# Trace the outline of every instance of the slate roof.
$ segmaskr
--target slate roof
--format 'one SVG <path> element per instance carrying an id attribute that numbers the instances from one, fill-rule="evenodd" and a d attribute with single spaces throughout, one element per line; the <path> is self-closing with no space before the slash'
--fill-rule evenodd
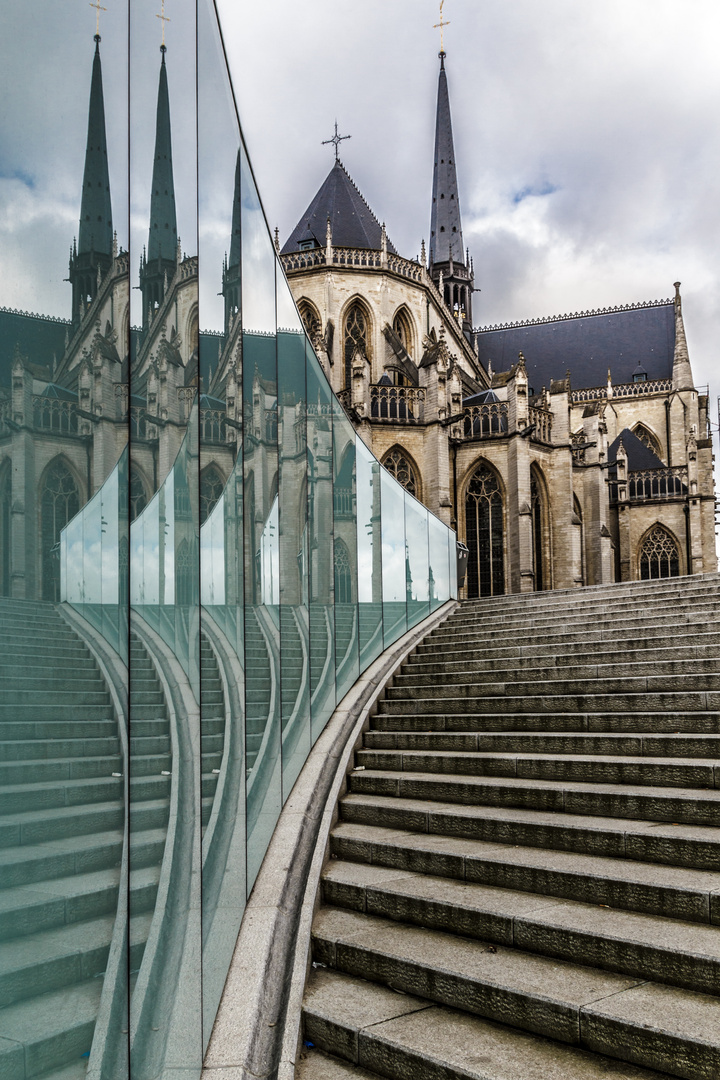
<path id="1" fill-rule="evenodd" d="M 644 444 L 633 432 L 625 428 L 612 443 L 608 450 L 608 462 L 615 462 L 618 447 L 621 440 L 627 456 L 627 465 L 628 471 L 635 471 L 666 468 L 664 464 L 651 449 Z"/>
<path id="2" fill-rule="evenodd" d="M 481 328 L 477 331 L 479 359 L 486 368 L 490 361 L 494 371 L 508 370 L 517 360 L 519 351 L 524 353 L 529 383 L 535 393 L 571 372 L 571 389 L 599 386 L 606 383 L 608 368 L 615 384 L 630 383 L 640 362 L 650 380 L 671 378 L 675 340 L 675 315 L 673 302 L 669 300 L 525 323 Z"/>
<path id="3" fill-rule="evenodd" d="M 16 345 L 22 355 L 32 364 L 52 370 L 53 355 L 59 362 L 64 352 L 66 333 L 71 331 L 70 321 L 3 308 L 0 311 L 0 384 L 7 387 L 11 385 L 12 363 Z"/>
<path id="4" fill-rule="evenodd" d="M 283 247 L 282 254 L 295 253 L 304 241 L 315 241 L 319 247 L 325 247 L 327 218 L 331 221 L 333 246 L 381 250 L 381 226 L 359 190 L 340 161 L 336 161 L 333 167 Z M 388 239 L 387 244 L 388 251 L 397 254 L 396 250 Z"/>
<path id="5" fill-rule="evenodd" d="M 99 46 L 100 39 L 96 36 L 96 45 L 92 73 L 87 138 L 78 239 L 78 254 L 93 252 L 111 255 L 113 239 L 112 219 L 101 65 Z"/>
<path id="6" fill-rule="evenodd" d="M 163 50 L 159 81 L 156 118 L 156 134 L 151 193 L 149 234 L 147 256 L 149 263 L 158 258 L 175 261 L 177 246 L 177 226 L 173 174 L 170 116 L 167 71 Z"/>
<path id="7" fill-rule="evenodd" d="M 444 63 L 445 54 L 441 52 L 441 66 L 439 75 L 436 120 L 433 184 L 433 199 L 431 215 L 430 261 L 437 264 L 449 262 L 451 256 L 460 263 L 464 262 L 465 256 L 462 232 L 448 87 Z"/>

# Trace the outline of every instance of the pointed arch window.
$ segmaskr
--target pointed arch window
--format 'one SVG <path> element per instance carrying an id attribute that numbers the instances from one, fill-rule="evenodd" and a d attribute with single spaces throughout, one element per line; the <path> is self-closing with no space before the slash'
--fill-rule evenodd
<path id="1" fill-rule="evenodd" d="M 349 310 L 345 319 L 344 338 L 344 368 L 345 388 L 351 388 L 352 362 L 355 353 L 359 350 L 366 356 L 368 352 L 368 323 L 367 318 L 360 304 L 354 303 Z"/>
<path id="2" fill-rule="evenodd" d="M 503 498 L 497 475 L 485 464 L 481 463 L 476 469 L 469 483 L 465 504 L 466 526 L 466 538 L 469 551 L 467 577 L 468 598 L 502 595 L 505 591 L 504 572 L 504 515 Z"/>
<path id="3" fill-rule="evenodd" d="M 130 472 L 130 490 L 129 494 L 130 504 L 130 522 L 134 521 L 142 512 L 146 507 L 148 500 L 148 496 L 146 486 L 142 476 L 137 468 L 131 467 Z"/>
<path id="4" fill-rule="evenodd" d="M 59 600 L 60 568 L 58 547 L 61 531 L 80 510 L 80 497 L 77 485 L 67 465 L 60 459 L 56 459 L 47 469 L 42 482 L 40 497 L 40 541 L 42 564 L 42 595 L 44 600 L 55 602 Z"/>
<path id="5" fill-rule="evenodd" d="M 200 473 L 200 525 L 204 523 L 211 513 L 220 498 L 225 485 L 224 479 L 218 468 L 211 463 Z"/>
<path id="6" fill-rule="evenodd" d="M 398 447 L 394 447 L 387 454 L 382 462 L 384 466 L 406 490 L 419 499 L 421 498 L 419 480 L 415 469 L 411 463 Z"/>
<path id="7" fill-rule="evenodd" d="M 547 551 L 549 538 L 548 517 L 547 507 L 542 483 L 533 469 L 531 469 L 530 480 L 533 569 L 535 590 L 540 591 L 549 587 L 545 570 L 547 561 Z"/>
<path id="8" fill-rule="evenodd" d="M 335 602 L 341 604 L 349 604 L 353 603 L 352 586 L 352 570 L 348 548 L 342 539 L 336 537 L 334 547 L 335 598 Z"/>
<path id="9" fill-rule="evenodd" d="M 10 463 L 6 462 L 0 469 L 0 596 L 11 596 L 11 508 L 12 476 Z"/>
<path id="10" fill-rule="evenodd" d="M 668 531 L 659 524 L 653 527 L 642 543 L 639 554 L 639 567 L 641 580 L 646 580 L 679 576 L 680 570 L 680 559 L 678 545 Z"/>
<path id="11" fill-rule="evenodd" d="M 663 461 L 662 449 L 658 439 L 644 424 L 638 423 L 633 429 L 633 434 L 648 448 L 659 458 Z"/>
<path id="12" fill-rule="evenodd" d="M 300 316 L 310 341 L 314 343 L 321 332 L 321 323 L 319 315 L 316 309 L 308 301 L 302 300 L 298 304 Z"/>

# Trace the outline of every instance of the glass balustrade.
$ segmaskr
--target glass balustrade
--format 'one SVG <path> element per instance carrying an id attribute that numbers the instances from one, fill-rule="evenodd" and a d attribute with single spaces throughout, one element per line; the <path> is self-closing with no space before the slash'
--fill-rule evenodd
<path id="1" fill-rule="evenodd" d="M 24 120 L 28 138 L 16 151 L 21 171 L 34 138 L 47 145 L 48 121 L 67 146 L 86 144 L 85 155 L 62 162 L 76 178 L 79 229 L 59 246 L 36 225 L 26 239 L 47 254 L 27 296 L 3 295 L 5 336 L 0 348 L 0 1076 L 104 1080 L 199 1077 L 246 904 L 281 812 L 308 756 L 340 701 L 383 650 L 455 595 L 455 535 L 382 468 L 352 427 L 305 332 L 272 241 L 237 117 L 213 0 L 174 0 L 167 17 L 136 3 L 108 12 L 48 14 L 66 92 L 57 96 L 58 66 L 39 72 L 50 116 L 15 93 L 6 99 Z M 18 23 L 20 52 L 30 50 L 37 28 L 29 12 Z M 44 199 L 54 194 L 47 174 Z"/>

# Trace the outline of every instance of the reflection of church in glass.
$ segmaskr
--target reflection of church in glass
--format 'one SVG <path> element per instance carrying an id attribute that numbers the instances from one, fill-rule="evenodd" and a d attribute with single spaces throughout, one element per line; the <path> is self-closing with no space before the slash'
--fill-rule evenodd
<path id="1" fill-rule="evenodd" d="M 179 447 L 196 388 L 198 348 L 197 257 L 183 256 L 177 234 L 167 69 L 164 45 L 160 69 L 148 243 L 140 264 L 142 327 L 130 329 L 130 272 L 128 252 L 119 249 L 113 228 L 99 34 L 95 38 L 79 228 L 71 249 L 68 276 L 72 289 L 71 316 L 67 321 L 0 309 L 0 595 L 55 600 L 59 598 L 58 545 L 62 529 L 99 489 L 117 462 L 131 430 L 133 441 L 133 459 L 130 476 L 130 517 L 138 515 L 166 476 Z"/>

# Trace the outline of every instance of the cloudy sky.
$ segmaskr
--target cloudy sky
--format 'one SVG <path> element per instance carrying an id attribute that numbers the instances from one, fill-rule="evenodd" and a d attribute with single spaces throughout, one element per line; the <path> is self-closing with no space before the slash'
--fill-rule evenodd
<path id="1" fill-rule="evenodd" d="M 718 124 L 720 8 L 709 0 L 512 0 L 445 0 L 445 38 L 464 231 L 476 268 L 475 322 L 479 325 L 670 296 L 673 281 L 681 280 L 695 380 L 718 392 L 714 350 L 720 318 L 720 225 Z M 428 234 L 439 38 L 437 0 L 270 0 L 218 0 L 243 128 L 270 225 L 287 237 L 331 166 L 334 151 L 320 143 L 332 135 L 334 120 L 352 139 L 342 144 L 343 161 L 401 253 L 414 258 Z M 43 0 L 42 10 L 19 0 L 6 0 L 0 50 L 0 304 L 67 316 L 71 290 L 62 282 L 70 243 L 77 228 L 95 14 L 82 0 Z M 133 41 L 131 195 L 133 244 L 138 255 L 146 230 L 159 53 L 159 3 L 134 0 L 131 21 Z M 192 0 L 166 0 L 176 185 L 183 247 L 192 252 L 195 226 L 192 174 L 183 163 L 193 155 Z M 127 190 L 125 0 L 106 0 L 101 30 L 114 217 L 121 245 L 128 244 Z M 216 226 L 218 251 L 226 228 L 220 216 Z M 231 170 L 225 165 L 223 187 L 232 186 Z"/>
<path id="2" fill-rule="evenodd" d="M 473 255 L 476 273 L 475 323 L 487 324 L 671 296 L 673 282 L 680 279 L 695 379 L 717 393 L 715 346 L 720 319 L 720 158 L 718 134 L 720 8 L 708 0 L 445 0 L 445 41 L 465 242 Z M 414 257 L 428 235 L 439 39 L 437 0 L 273 0 L 265 4 L 218 0 L 244 132 L 270 223 L 286 238 L 332 165 L 332 147 L 323 146 L 337 118 L 341 133 L 353 135 L 341 148 L 344 163 L 403 256 Z"/>

